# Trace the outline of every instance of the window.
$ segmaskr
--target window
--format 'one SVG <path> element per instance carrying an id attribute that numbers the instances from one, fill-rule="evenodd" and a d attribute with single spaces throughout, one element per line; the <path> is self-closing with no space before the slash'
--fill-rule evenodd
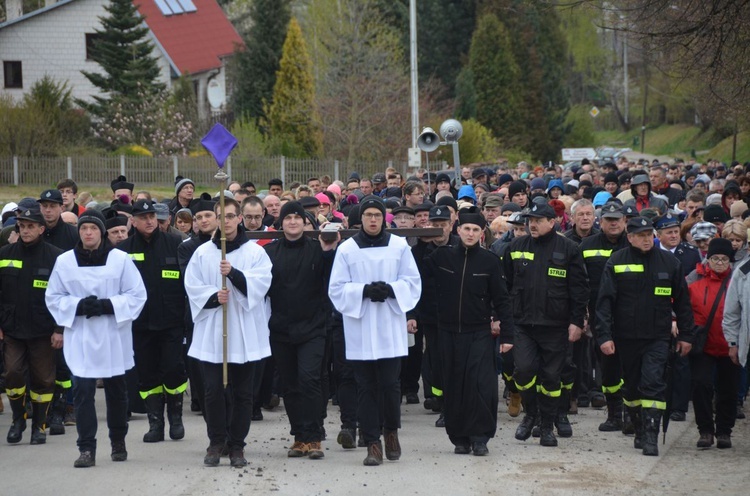
<path id="1" fill-rule="evenodd" d="M 4 85 L 5 89 L 18 88 L 23 88 L 22 71 L 22 63 L 19 61 L 3 61 Z"/>
<path id="2" fill-rule="evenodd" d="M 101 35 L 97 33 L 85 33 L 86 56 L 86 60 L 93 60 L 92 54 L 92 50 L 96 43 L 101 39 Z"/>

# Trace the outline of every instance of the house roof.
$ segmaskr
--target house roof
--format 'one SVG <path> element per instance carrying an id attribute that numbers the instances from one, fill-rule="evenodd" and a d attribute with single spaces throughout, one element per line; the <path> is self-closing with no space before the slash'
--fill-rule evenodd
<path id="1" fill-rule="evenodd" d="M 176 69 L 182 74 L 187 73 L 196 74 L 221 67 L 222 63 L 221 58 L 233 54 L 237 45 L 244 47 L 244 42 L 215 0 L 192 0 L 197 11 L 171 15 L 164 15 L 154 0 L 135 0 L 138 4 L 138 11 L 144 17 L 146 23 Z"/>

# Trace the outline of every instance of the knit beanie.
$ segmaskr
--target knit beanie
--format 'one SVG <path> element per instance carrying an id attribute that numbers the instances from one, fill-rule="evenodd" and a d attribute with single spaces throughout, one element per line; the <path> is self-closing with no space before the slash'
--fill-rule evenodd
<path id="1" fill-rule="evenodd" d="M 180 178 L 176 180 L 175 185 L 175 195 L 179 195 L 180 190 L 184 187 L 189 184 L 195 187 L 194 183 L 191 179 L 187 178 L 182 178 L 179 176 L 177 177 Z"/>
<path id="2" fill-rule="evenodd" d="M 301 203 L 297 201 L 289 201 L 283 205 L 280 211 L 278 222 L 281 224 L 286 216 L 292 214 L 296 214 L 305 219 L 305 210 Z"/>
<path id="3" fill-rule="evenodd" d="M 512 200 L 514 196 L 518 193 L 522 192 L 526 192 L 526 183 L 523 181 L 513 181 L 508 187 L 508 197 Z"/>
<path id="4" fill-rule="evenodd" d="M 734 256 L 735 252 L 732 247 L 731 241 L 725 238 L 713 238 L 709 243 L 707 258 L 709 258 L 714 255 L 725 255 L 729 258 L 730 262 L 734 262 Z"/>
<path id="5" fill-rule="evenodd" d="M 104 216 L 99 212 L 95 210 L 91 209 L 86 209 L 79 218 L 77 224 L 78 230 L 80 231 L 81 226 L 86 223 L 92 223 L 96 225 L 100 230 L 104 237 L 106 233 L 105 222 Z"/>

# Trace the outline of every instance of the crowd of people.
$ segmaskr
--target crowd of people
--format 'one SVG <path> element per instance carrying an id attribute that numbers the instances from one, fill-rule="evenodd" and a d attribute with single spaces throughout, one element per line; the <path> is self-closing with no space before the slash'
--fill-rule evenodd
<path id="1" fill-rule="evenodd" d="M 324 423 L 332 398 L 342 422 L 335 441 L 345 449 L 366 448 L 365 466 L 400 459 L 401 403 L 419 404 L 438 414 L 435 427 L 444 428 L 456 454 L 486 455 L 497 429 L 501 382 L 509 416 L 525 415 L 514 433 L 519 442 L 536 436 L 543 447 L 574 435 L 568 416 L 585 407 L 608 409 L 599 431 L 627 434 L 643 455 L 658 456 L 658 434 L 672 421 L 684 421 L 692 400 L 699 448 L 732 448 L 732 428 L 743 415 L 750 341 L 748 230 L 750 226 L 750 163 L 629 161 L 622 157 L 615 162 L 584 161 L 571 165 L 466 167 L 437 174 L 421 170 L 408 177 L 391 168 L 366 178 L 353 171 L 345 181 L 313 176 L 304 184 L 272 179 L 264 189 L 234 180 L 221 192 L 197 194 L 193 180 L 177 176 L 172 197 L 159 199 L 120 176 L 111 182 L 112 198 L 96 200 L 69 178 L 36 197 L 4 205 L 0 238 L 0 341 L 3 347 L 4 385 L 13 418 L 6 442 L 19 444 L 31 418 L 30 444 L 37 445 L 75 425 L 79 452 L 74 467 L 95 466 L 97 447 L 96 389 L 104 388 L 112 461 L 125 461 L 129 415 L 146 412 L 149 425 L 143 443 L 183 439 L 183 400 L 189 392 L 189 409 L 203 414 L 209 443 L 203 464 L 215 467 L 225 455 L 233 468 L 247 465 L 244 449 L 251 423 L 263 419 L 262 408 L 277 408 L 282 397 L 294 441 L 287 456 L 323 459 Z"/>

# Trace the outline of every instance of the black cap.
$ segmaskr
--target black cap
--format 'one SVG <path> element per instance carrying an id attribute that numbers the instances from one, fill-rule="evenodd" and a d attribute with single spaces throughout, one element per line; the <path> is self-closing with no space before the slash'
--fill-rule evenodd
<path id="1" fill-rule="evenodd" d="M 732 242 L 725 238 L 714 238 L 710 240 L 707 254 L 707 258 L 709 258 L 716 254 L 725 255 L 729 258 L 730 262 L 734 262 L 735 260 L 734 256 L 736 251 L 732 247 Z"/>
<path id="2" fill-rule="evenodd" d="M 635 217 L 627 221 L 627 234 L 633 234 L 645 231 L 653 231 L 653 226 L 652 221 L 643 217 Z"/>
<path id="3" fill-rule="evenodd" d="M 435 205 L 430 201 L 425 200 L 422 204 L 417 205 L 414 209 L 415 212 L 421 212 L 428 211 Z"/>
<path id="4" fill-rule="evenodd" d="M 681 225 L 680 224 L 680 220 L 670 212 L 668 212 L 658 220 L 655 226 L 656 229 L 659 230 L 677 226 Z"/>
<path id="5" fill-rule="evenodd" d="M 411 215 L 415 215 L 415 210 L 407 206 L 399 206 L 397 207 L 392 209 L 391 212 L 394 216 L 400 213 L 406 213 Z"/>
<path id="6" fill-rule="evenodd" d="M 313 196 L 307 196 L 299 199 L 299 203 L 304 207 L 302 208 L 311 208 L 318 207 L 321 205 L 319 200 Z"/>
<path id="7" fill-rule="evenodd" d="M 436 185 L 442 182 L 446 182 L 450 183 L 450 179 L 447 173 L 441 173 L 437 175 L 435 181 Z"/>
<path id="8" fill-rule="evenodd" d="M 504 204 L 501 208 L 501 214 L 509 211 L 512 212 L 521 212 L 522 209 L 521 206 L 516 203 L 511 202 Z"/>
<path id="9" fill-rule="evenodd" d="M 625 205 L 623 208 L 623 212 L 626 217 L 634 217 L 638 216 L 638 212 L 635 206 L 629 205 Z"/>
<path id="10" fill-rule="evenodd" d="M 384 183 L 386 182 L 386 178 L 385 174 L 381 173 L 375 173 L 372 177 L 372 182 L 375 183 Z"/>
<path id="11" fill-rule="evenodd" d="M 111 182 L 111 188 L 113 192 L 119 189 L 126 189 L 132 192 L 134 188 L 134 184 L 127 181 L 125 176 L 121 175 Z"/>
<path id="12" fill-rule="evenodd" d="M 156 214 L 156 210 L 154 207 L 153 202 L 145 199 L 142 199 L 135 202 L 133 206 L 132 214 L 135 216 L 143 214 L 152 213 Z"/>
<path id="13" fill-rule="evenodd" d="M 42 192 L 39 199 L 37 201 L 38 203 L 47 202 L 52 202 L 57 203 L 63 205 L 63 200 L 62 195 L 59 190 L 55 189 L 49 189 Z"/>
<path id="14" fill-rule="evenodd" d="M 613 218 L 618 219 L 624 217 L 624 214 L 621 207 L 617 204 L 612 202 L 608 202 L 602 207 L 601 212 L 601 218 Z"/>
<path id="15" fill-rule="evenodd" d="M 451 213 L 449 209 L 445 206 L 435 206 L 430 209 L 429 214 L 429 220 L 451 220 Z"/>
<path id="16" fill-rule="evenodd" d="M 386 212 L 385 203 L 381 198 L 374 195 L 369 195 L 364 197 L 359 204 L 360 206 L 360 217 L 367 209 L 374 208 L 378 209 L 384 216 Z"/>
<path id="17" fill-rule="evenodd" d="M 482 168 L 476 168 L 472 170 L 471 175 L 473 179 L 475 179 L 482 176 L 487 176 L 487 171 Z"/>
<path id="18" fill-rule="evenodd" d="M 25 197 L 19 201 L 15 210 L 16 212 L 32 208 L 39 208 L 39 203 L 33 198 L 29 197 Z"/>
<path id="19" fill-rule="evenodd" d="M 704 221 L 713 223 L 716 222 L 726 222 L 730 219 L 728 215 L 720 205 L 713 204 L 706 206 L 704 211 L 703 218 Z"/>
<path id="20" fill-rule="evenodd" d="M 203 192 L 199 198 L 192 200 L 189 207 L 193 215 L 195 215 L 199 212 L 205 211 L 209 211 L 214 212 L 216 202 L 213 201 L 210 194 Z"/>
<path id="21" fill-rule="evenodd" d="M 458 218 L 459 220 L 458 225 L 471 224 L 478 225 L 481 229 L 485 228 L 487 223 L 485 218 L 481 214 L 478 208 L 473 206 L 459 210 Z"/>
<path id="22" fill-rule="evenodd" d="M 291 214 L 296 214 L 305 219 L 305 210 L 301 203 L 297 201 L 289 201 L 283 205 L 280 211 L 278 222 L 281 224 L 285 217 Z"/>
<path id="23" fill-rule="evenodd" d="M 37 223 L 42 225 L 46 224 L 42 215 L 38 204 L 33 205 L 35 206 L 25 209 L 16 211 L 16 220 L 25 220 Z"/>
<path id="24" fill-rule="evenodd" d="M 402 198 L 403 193 L 401 188 L 397 187 L 390 187 L 385 190 L 385 197 L 388 198 Z"/>
<path id="25" fill-rule="evenodd" d="M 551 207 L 546 201 L 543 203 L 539 202 L 534 204 L 529 210 L 524 213 L 525 217 L 531 217 L 552 219 L 556 219 L 556 214 L 553 207 Z"/>
<path id="26" fill-rule="evenodd" d="M 452 207 L 454 211 L 458 211 L 458 206 L 456 200 L 456 199 L 451 196 L 444 196 L 437 200 L 436 205 L 439 206 L 448 206 Z"/>
<path id="27" fill-rule="evenodd" d="M 107 230 L 111 229 L 115 227 L 123 226 L 127 226 L 128 222 L 128 218 L 126 216 L 117 214 L 117 211 L 109 210 L 106 216 L 105 227 Z"/>

